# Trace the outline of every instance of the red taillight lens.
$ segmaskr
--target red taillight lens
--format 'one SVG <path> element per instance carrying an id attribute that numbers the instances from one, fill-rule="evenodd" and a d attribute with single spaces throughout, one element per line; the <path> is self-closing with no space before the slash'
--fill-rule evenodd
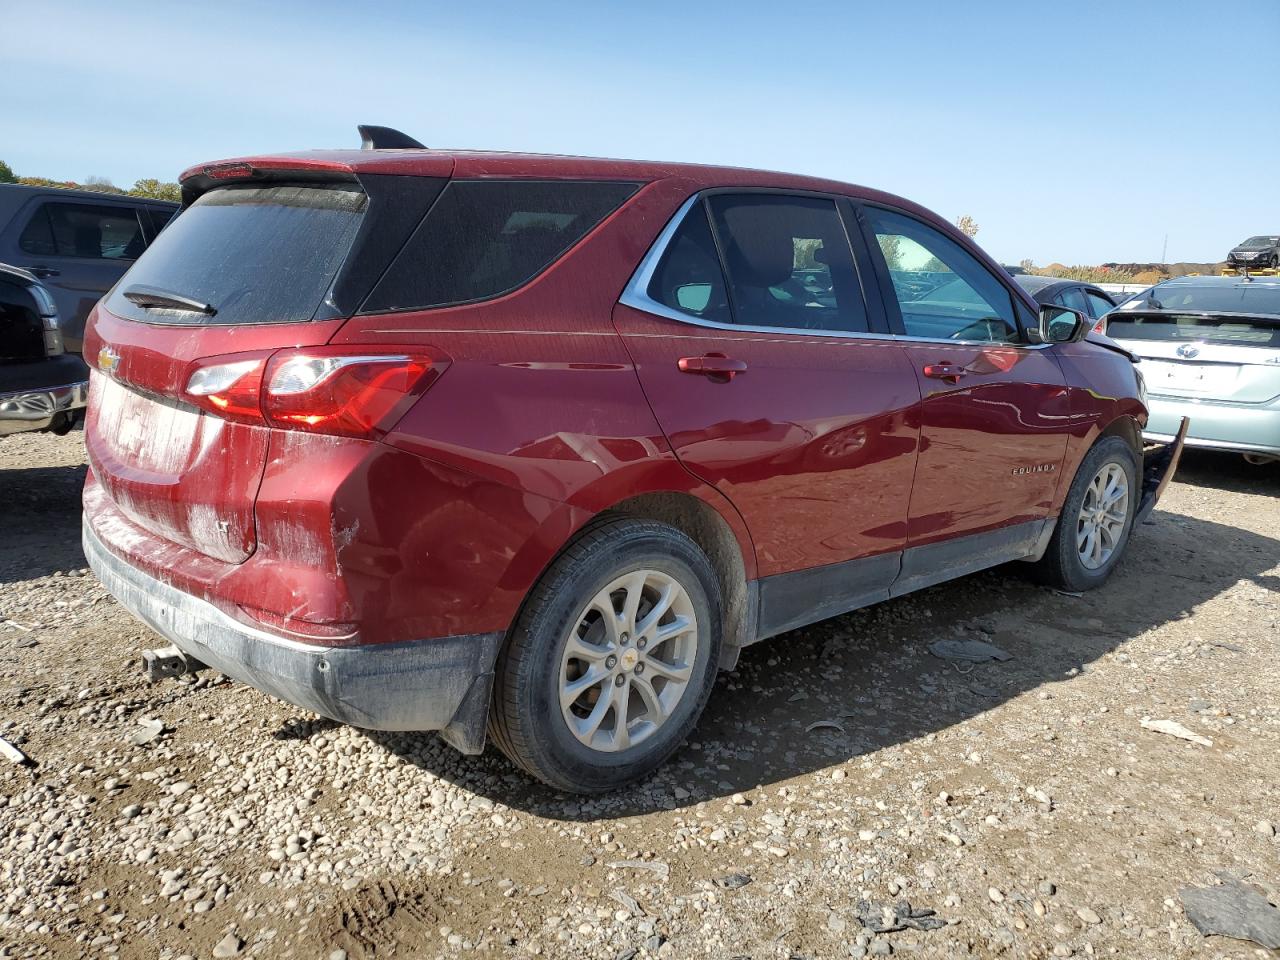
<path id="1" fill-rule="evenodd" d="M 1092 329 L 1093 332 L 1106 335 L 1106 320 L 1105 316 L 1098 319 Z"/>
<path id="2" fill-rule="evenodd" d="M 273 425 L 322 433 L 358 436 L 381 436 L 441 372 L 441 360 L 421 352 L 354 352 L 360 348 L 320 348 L 279 353 L 267 365 L 261 410 Z"/>
<path id="3" fill-rule="evenodd" d="M 186 400 L 226 419 L 261 424 L 263 420 L 260 401 L 262 379 L 269 354 L 264 353 L 235 357 L 220 357 L 198 362 L 190 368 L 184 392 Z"/>
<path id="4" fill-rule="evenodd" d="M 404 350 L 357 347 L 321 347 L 216 357 L 196 362 L 188 371 L 184 399 L 225 419 L 321 433 L 375 438 L 383 435 L 447 366 L 445 357 L 416 348 Z"/>

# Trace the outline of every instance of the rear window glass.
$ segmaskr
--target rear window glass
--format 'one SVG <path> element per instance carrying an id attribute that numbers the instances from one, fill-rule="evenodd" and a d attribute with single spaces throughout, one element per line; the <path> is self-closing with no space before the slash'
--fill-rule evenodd
<path id="1" fill-rule="evenodd" d="M 637 190 L 636 183 L 573 181 L 516 181 L 480 180 L 450 182 L 362 309 L 362 313 L 437 307 L 490 299 L 516 289 L 537 276 Z"/>
<path id="2" fill-rule="evenodd" d="M 1280 315 L 1274 320 L 1254 320 L 1230 317 L 1207 317 L 1172 315 L 1127 315 L 1122 309 L 1108 313 L 1107 335 L 1115 339 L 1182 341 L 1187 340 L 1245 346 L 1280 347 Z"/>
<path id="3" fill-rule="evenodd" d="M 1172 311 L 1237 312 L 1280 316 L 1280 284 L 1254 280 L 1212 285 L 1176 284 L 1154 286 L 1136 295 L 1120 308 L 1120 312 L 1135 310 L 1162 309 Z"/>
<path id="4" fill-rule="evenodd" d="M 316 313 L 352 245 L 366 208 L 367 196 L 352 185 L 229 186 L 205 193 L 170 223 L 112 291 L 106 305 L 113 313 L 142 321 L 212 325 L 265 323 L 310 320 Z M 213 316 L 190 312 L 141 308 L 122 295 L 137 284 L 212 305 L 216 312 Z"/>

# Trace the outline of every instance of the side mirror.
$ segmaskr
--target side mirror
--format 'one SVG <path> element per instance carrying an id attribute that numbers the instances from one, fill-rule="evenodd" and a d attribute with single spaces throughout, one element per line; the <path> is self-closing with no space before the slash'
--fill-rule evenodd
<path id="1" fill-rule="evenodd" d="M 1070 308 L 1053 305 L 1044 305 L 1040 307 L 1038 332 L 1042 343 L 1073 343 L 1083 340 L 1093 325 L 1094 321 L 1081 312 Z"/>

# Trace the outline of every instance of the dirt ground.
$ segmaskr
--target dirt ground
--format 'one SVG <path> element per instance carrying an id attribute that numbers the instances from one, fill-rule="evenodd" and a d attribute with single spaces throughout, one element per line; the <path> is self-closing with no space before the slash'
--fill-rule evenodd
<path id="1" fill-rule="evenodd" d="M 746 651 L 736 672 L 722 676 L 694 739 L 651 781 L 619 795 L 579 802 L 530 782 L 494 751 L 464 759 L 429 735 L 384 735 L 340 727 L 219 677 L 147 685 L 137 663 L 155 638 L 112 601 L 85 568 L 79 542 L 80 434 L 0 439 L 0 734 L 33 758 L 29 768 L 0 760 L 0 956 L 381 958 L 474 956 L 603 958 L 694 957 L 998 956 L 1255 957 L 1257 945 L 1199 933 L 1186 916 L 1178 892 L 1242 878 L 1273 899 L 1280 888 L 1280 467 L 1249 468 L 1239 458 L 1188 453 L 1178 480 L 1105 589 L 1077 598 L 1032 585 L 1014 569 L 995 570 L 789 634 Z M 985 638 L 1013 658 L 967 667 L 931 656 L 928 645 L 942 638 Z M 1211 746 L 1143 728 L 1142 719 L 1177 721 Z M 907 929 L 874 933 L 901 900 Z"/>

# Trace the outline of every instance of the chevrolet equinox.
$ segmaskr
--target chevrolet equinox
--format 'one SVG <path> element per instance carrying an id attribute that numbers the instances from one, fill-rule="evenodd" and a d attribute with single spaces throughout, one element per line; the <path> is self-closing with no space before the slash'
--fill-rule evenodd
<path id="1" fill-rule="evenodd" d="M 746 644 L 1007 561 L 1032 560 L 1042 580 L 1069 591 L 1102 585 L 1175 468 L 1181 442 L 1143 450 L 1144 389 L 1131 357 L 1069 308 L 1040 307 L 964 234 L 920 205 L 874 190 L 808 177 L 706 166 L 428 149 L 394 130 L 364 127 L 365 148 L 226 160 L 186 171 L 181 212 L 91 314 L 84 349 L 91 368 L 83 545 L 94 571 L 124 606 L 168 639 L 182 670 L 210 667 L 292 703 L 364 729 L 435 730 L 460 751 L 479 754 L 490 736 L 518 766 L 565 792 L 607 791 L 649 774 L 691 733 L 719 670 L 731 669 Z"/>

